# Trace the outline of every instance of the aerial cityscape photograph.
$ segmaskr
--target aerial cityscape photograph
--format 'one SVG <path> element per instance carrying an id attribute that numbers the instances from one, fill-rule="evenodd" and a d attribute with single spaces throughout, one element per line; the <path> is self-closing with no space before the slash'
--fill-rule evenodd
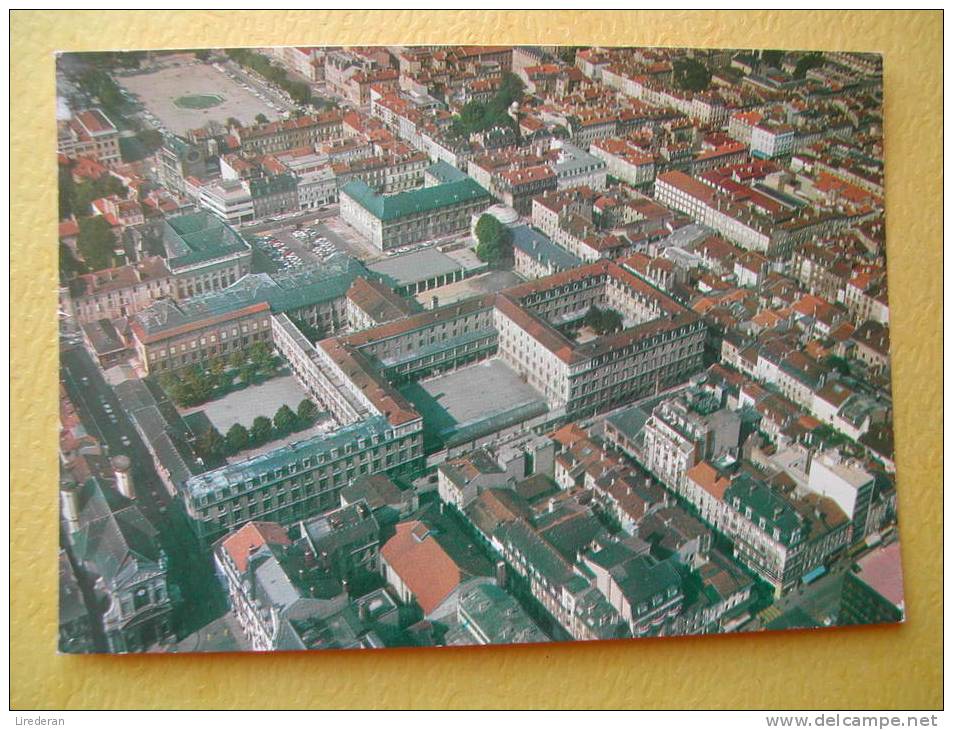
<path id="1" fill-rule="evenodd" d="M 59 288 L 59 493 L 40 497 L 59 513 L 59 650 L 63 653 L 173 653 L 495 645 L 814 629 L 904 621 L 905 611 L 897 510 L 884 209 L 883 66 L 880 55 L 827 51 L 571 46 L 286 46 L 280 47 L 60 53 L 56 61 Z"/>

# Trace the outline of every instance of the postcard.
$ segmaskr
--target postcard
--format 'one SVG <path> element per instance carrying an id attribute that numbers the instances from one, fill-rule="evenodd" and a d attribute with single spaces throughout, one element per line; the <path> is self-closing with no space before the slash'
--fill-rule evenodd
<path id="1" fill-rule="evenodd" d="M 270 651 L 505 644 L 649 638 L 900 622 L 904 617 L 894 457 L 884 215 L 883 66 L 878 55 L 824 51 L 561 46 L 295 47 L 61 53 L 57 58 L 60 417 L 60 652 L 73 653 Z"/>

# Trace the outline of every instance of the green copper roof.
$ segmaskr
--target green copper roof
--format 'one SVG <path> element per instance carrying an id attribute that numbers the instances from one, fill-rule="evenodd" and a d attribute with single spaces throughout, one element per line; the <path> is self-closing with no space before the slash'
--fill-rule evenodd
<path id="1" fill-rule="evenodd" d="M 149 335 L 201 320 L 223 315 L 260 302 L 267 302 L 273 313 L 291 312 L 320 303 L 342 298 L 357 277 L 368 275 L 362 263 L 340 254 L 321 265 L 293 272 L 269 274 L 249 274 L 224 289 L 197 296 L 182 302 L 159 300 L 137 314 L 135 318 Z"/>
<path id="2" fill-rule="evenodd" d="M 355 180 L 347 184 L 342 191 L 377 218 L 383 221 L 399 219 L 413 214 L 436 210 L 460 203 L 482 200 L 490 201 L 490 195 L 475 181 L 468 177 L 463 179 L 427 188 L 422 188 L 387 196 L 379 196 L 363 181 Z"/>
<path id="3" fill-rule="evenodd" d="M 731 482 L 724 495 L 724 502 L 734 506 L 734 499 L 738 497 L 739 505 L 735 509 L 745 516 L 747 508 L 751 510 L 750 520 L 757 526 L 763 518 L 765 522 L 764 529 L 770 534 L 774 529 L 778 528 L 780 541 L 786 545 L 794 544 L 793 536 L 801 533 L 803 524 L 799 513 L 785 497 L 768 484 L 743 472 Z"/>
<path id="4" fill-rule="evenodd" d="M 250 247 L 236 231 L 216 217 L 206 212 L 201 212 L 173 217 L 164 221 L 162 237 L 169 267 L 174 268 L 198 263 L 232 254 L 250 252 Z"/>
<path id="5" fill-rule="evenodd" d="M 465 179 L 468 177 L 464 172 L 444 161 L 440 160 L 427 168 L 426 173 L 443 183 L 447 183 Z"/>

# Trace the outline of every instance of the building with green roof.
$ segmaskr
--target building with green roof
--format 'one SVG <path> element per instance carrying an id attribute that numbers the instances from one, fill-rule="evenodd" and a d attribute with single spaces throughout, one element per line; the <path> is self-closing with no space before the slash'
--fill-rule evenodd
<path id="1" fill-rule="evenodd" d="M 471 216 L 485 210 L 492 202 L 489 193 L 468 176 L 432 186 L 390 195 L 379 195 L 363 181 L 355 180 L 345 185 L 340 194 L 342 218 L 370 240 L 381 250 L 385 250 L 466 231 L 469 226 Z"/>
<path id="2" fill-rule="evenodd" d="M 183 299 L 226 288 L 250 272 L 252 253 L 250 245 L 231 227 L 211 213 L 202 211 L 168 218 L 163 222 L 161 234 L 166 263 L 175 280 L 177 298 Z"/>
<path id="3" fill-rule="evenodd" d="M 734 544 L 734 558 L 772 585 L 777 596 L 796 586 L 804 577 L 847 545 L 850 539 L 850 520 L 832 499 L 812 492 L 797 492 L 788 486 L 775 484 L 743 472 L 734 478 L 721 499 L 726 511 L 725 534 Z"/>
<path id="4" fill-rule="evenodd" d="M 369 275 L 362 263 L 340 254 L 327 261 L 324 265 L 287 273 L 245 275 L 227 287 L 181 301 L 160 299 L 131 319 L 135 348 L 148 372 L 175 370 L 230 354 L 233 350 L 247 349 L 258 341 L 270 342 L 270 315 L 285 313 L 320 332 L 330 333 L 338 330 L 347 321 L 346 294 L 356 278 Z"/>

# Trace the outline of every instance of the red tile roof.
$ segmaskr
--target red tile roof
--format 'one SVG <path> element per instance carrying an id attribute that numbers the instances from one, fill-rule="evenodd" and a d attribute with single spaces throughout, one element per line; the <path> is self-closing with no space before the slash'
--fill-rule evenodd
<path id="1" fill-rule="evenodd" d="M 462 581 L 462 570 L 444 550 L 422 521 L 402 522 L 396 526 L 396 534 L 381 548 L 381 556 L 414 596 L 426 616 L 437 608 Z"/>
<path id="2" fill-rule="evenodd" d="M 730 485 L 730 481 L 726 478 L 721 476 L 714 467 L 705 461 L 701 461 L 686 472 L 687 477 L 718 500 L 722 500 L 726 490 Z"/>
<path id="3" fill-rule="evenodd" d="M 240 574 L 247 569 L 248 561 L 251 555 L 265 545 L 290 545 L 291 541 L 284 527 L 277 523 L 269 522 L 249 522 L 237 531 L 225 537 L 217 545 L 227 553 Z"/>

